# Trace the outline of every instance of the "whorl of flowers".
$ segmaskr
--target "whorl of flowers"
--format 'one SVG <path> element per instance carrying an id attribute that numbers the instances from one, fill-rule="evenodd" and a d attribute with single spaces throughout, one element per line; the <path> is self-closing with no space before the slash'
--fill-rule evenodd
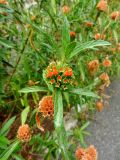
<path id="1" fill-rule="evenodd" d="M 97 152 L 94 146 L 92 145 L 88 147 L 89 148 L 84 149 L 80 147 L 77 149 L 75 155 L 77 160 L 97 160 Z"/>
<path id="2" fill-rule="evenodd" d="M 51 63 L 50 64 L 44 72 L 44 77 L 47 83 L 47 84 L 51 85 L 56 88 L 59 88 L 64 90 L 69 89 L 67 88 L 71 86 L 74 85 L 74 77 L 72 68 L 70 68 L 70 67 L 66 65 L 67 66 L 63 66 L 59 63 L 53 63 L 55 62 Z"/>
<path id="3" fill-rule="evenodd" d="M 23 124 L 25 125 L 20 126 L 17 132 L 17 138 L 21 140 L 23 142 L 29 142 L 31 138 L 31 132 L 30 128 L 28 124 Z"/>
<path id="4" fill-rule="evenodd" d="M 96 73 L 98 71 L 99 67 L 99 61 L 97 60 L 93 60 L 89 62 L 88 65 L 88 69 L 90 74 L 92 75 Z"/>
<path id="5" fill-rule="evenodd" d="M 108 5 L 107 6 L 107 1 L 105 0 L 100 0 L 97 5 L 96 8 L 100 11 L 105 11 L 106 10 Z"/>
<path id="6" fill-rule="evenodd" d="M 54 113 L 54 105 L 52 96 L 47 96 L 43 97 L 41 101 L 39 103 L 39 112 L 42 113 L 43 116 L 45 117 L 49 116 L 47 117 L 53 117 Z"/>

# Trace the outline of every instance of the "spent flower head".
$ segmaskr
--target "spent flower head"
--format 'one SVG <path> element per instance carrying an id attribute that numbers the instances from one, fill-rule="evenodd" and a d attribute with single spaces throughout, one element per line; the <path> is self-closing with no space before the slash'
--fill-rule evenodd
<path id="1" fill-rule="evenodd" d="M 25 125 L 20 126 L 17 132 L 17 138 L 21 140 L 23 142 L 29 142 L 31 138 L 31 130 L 28 124 L 23 124 Z"/>
<path id="2" fill-rule="evenodd" d="M 107 6 L 107 1 L 105 0 L 100 0 L 97 5 L 96 8 L 100 11 L 105 11 L 106 10 L 108 5 Z"/>

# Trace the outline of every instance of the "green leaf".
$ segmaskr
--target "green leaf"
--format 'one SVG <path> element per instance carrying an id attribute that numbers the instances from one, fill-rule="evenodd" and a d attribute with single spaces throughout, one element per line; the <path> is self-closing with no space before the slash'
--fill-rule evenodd
<path id="1" fill-rule="evenodd" d="M 63 104 L 62 95 L 61 91 L 56 90 L 54 100 L 54 122 L 55 128 L 57 135 L 60 147 L 65 159 L 68 160 L 69 160 L 68 152 L 67 150 L 68 146 L 67 141 L 67 137 L 63 122 Z"/>
<path id="2" fill-rule="evenodd" d="M 11 142 L 4 136 L 0 136 L 0 143 L 9 144 Z"/>
<path id="3" fill-rule="evenodd" d="M 14 48 L 13 42 L 12 44 L 10 41 L 9 41 L 2 38 L 0 38 L 0 45 L 1 45 L 7 48 Z"/>
<path id="4" fill-rule="evenodd" d="M 54 14 L 56 14 L 56 1 L 55 0 L 51 0 L 51 4 Z"/>
<path id="5" fill-rule="evenodd" d="M 6 122 L 0 131 L 0 137 L 2 135 L 6 135 L 9 130 L 11 125 L 12 125 L 15 120 L 16 116 L 13 117 Z"/>
<path id="6" fill-rule="evenodd" d="M 70 43 L 69 43 L 66 49 L 65 53 L 66 57 L 69 57 L 67 56 L 71 54 L 71 53 L 74 49 L 76 45 L 76 42 L 74 41 Z"/>
<path id="7" fill-rule="evenodd" d="M 7 149 L 8 144 L 10 144 L 10 141 L 4 136 L 0 136 L 0 148 L 3 149 Z"/>
<path id="8" fill-rule="evenodd" d="M 79 129 L 82 131 L 88 127 L 90 123 L 91 122 L 87 122 Z"/>
<path id="9" fill-rule="evenodd" d="M 20 93 L 24 93 L 37 92 L 47 92 L 49 90 L 47 88 L 43 87 L 35 86 L 31 86 L 33 87 L 27 87 L 20 90 L 19 91 Z"/>
<path id="10" fill-rule="evenodd" d="M 27 107 L 22 111 L 21 118 L 22 125 L 25 124 L 27 117 L 28 114 L 30 110 L 30 107 L 29 106 Z"/>
<path id="11" fill-rule="evenodd" d="M 58 91 L 55 92 L 54 107 L 54 122 L 55 128 L 58 128 L 62 126 L 63 120 L 63 108 L 62 95 L 61 91 L 56 90 Z"/>
<path id="12" fill-rule="evenodd" d="M 65 15 L 64 20 L 62 28 L 62 44 L 64 51 L 64 53 L 67 47 L 70 42 L 70 36 L 69 23 L 66 16 Z"/>
<path id="13" fill-rule="evenodd" d="M 4 151 L 0 157 L 0 160 L 8 160 L 8 159 L 11 155 L 12 153 L 16 148 L 20 142 L 21 141 L 16 141 L 10 145 L 7 149 L 7 150 Z"/>
<path id="14" fill-rule="evenodd" d="M 77 55 L 82 51 L 86 50 L 87 49 L 93 49 L 93 50 L 97 48 L 95 47 L 105 46 L 112 45 L 110 43 L 106 41 L 100 40 L 96 41 L 94 40 L 92 41 L 86 42 L 82 44 L 77 44 L 75 48 L 71 53 L 69 57 L 70 58 L 71 58 Z"/>
<path id="15" fill-rule="evenodd" d="M 87 91 L 83 89 L 77 88 L 79 89 L 72 88 L 74 89 L 69 89 L 69 92 L 80 95 L 86 96 L 89 97 L 98 98 L 100 97 L 96 94 L 92 92 L 87 90 Z"/>

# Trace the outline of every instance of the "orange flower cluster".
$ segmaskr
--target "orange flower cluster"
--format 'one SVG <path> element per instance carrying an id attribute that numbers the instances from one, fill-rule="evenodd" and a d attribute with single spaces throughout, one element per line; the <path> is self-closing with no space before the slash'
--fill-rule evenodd
<path id="1" fill-rule="evenodd" d="M 104 107 L 103 102 L 102 101 L 98 101 L 96 104 L 96 108 L 99 112 L 103 112 L 102 111 Z"/>
<path id="2" fill-rule="evenodd" d="M 104 67 L 111 67 L 112 63 L 107 56 L 103 61 L 103 63 L 102 63 Z"/>
<path id="3" fill-rule="evenodd" d="M 8 3 L 7 0 L 0 0 L 0 4 L 7 4 Z"/>
<path id="4" fill-rule="evenodd" d="M 117 20 L 120 16 L 120 12 L 119 11 L 115 11 L 111 13 L 110 18 L 113 20 Z"/>
<path id="5" fill-rule="evenodd" d="M 102 73 L 99 78 L 103 81 L 106 87 L 108 87 L 110 85 L 110 81 L 109 77 L 107 73 Z"/>
<path id="6" fill-rule="evenodd" d="M 104 40 L 106 36 L 104 34 L 96 33 L 94 37 L 96 41 L 97 40 L 101 40 L 99 39 Z"/>
<path id="7" fill-rule="evenodd" d="M 47 117 L 47 116 L 52 118 L 54 114 L 54 105 L 52 96 L 47 96 L 43 97 L 41 101 L 39 103 L 39 112 L 42 113 L 43 116 L 46 117 Z"/>
<path id="8" fill-rule="evenodd" d="M 64 14 L 66 14 L 70 12 L 70 7 L 66 5 L 64 6 L 63 6 L 62 10 Z"/>
<path id="9" fill-rule="evenodd" d="M 99 67 L 99 61 L 97 60 L 93 60 L 89 62 L 88 65 L 88 69 L 90 74 L 93 75 L 98 71 Z"/>
<path id="10" fill-rule="evenodd" d="M 97 160 L 97 152 L 94 146 L 92 145 L 90 146 L 86 149 L 81 148 L 79 147 L 76 151 L 75 155 L 77 160 Z"/>
<path id="11" fill-rule="evenodd" d="M 93 25 L 93 23 L 88 21 L 88 22 L 85 23 L 85 26 L 88 27 L 92 27 Z"/>
<path id="12" fill-rule="evenodd" d="M 107 6 L 107 1 L 103 0 L 100 0 L 97 5 L 96 8 L 100 11 L 105 11 L 106 10 L 108 5 Z"/>
<path id="13" fill-rule="evenodd" d="M 66 67 L 61 67 L 59 64 L 55 63 L 51 63 L 47 68 L 45 71 L 45 75 L 46 79 L 49 84 L 53 85 L 53 87 L 55 87 L 60 88 L 65 90 L 66 89 L 71 85 L 73 85 L 73 77 L 74 77 L 72 68 L 68 67 L 64 66 Z"/>
<path id="14" fill-rule="evenodd" d="M 25 142 L 29 142 L 31 138 L 31 132 L 30 128 L 28 124 L 23 124 L 25 125 L 20 126 L 17 132 L 17 139 L 18 137 L 21 141 Z"/>
<path id="15" fill-rule="evenodd" d="M 76 32 L 72 31 L 70 31 L 70 36 L 71 38 L 75 38 L 76 36 Z"/>

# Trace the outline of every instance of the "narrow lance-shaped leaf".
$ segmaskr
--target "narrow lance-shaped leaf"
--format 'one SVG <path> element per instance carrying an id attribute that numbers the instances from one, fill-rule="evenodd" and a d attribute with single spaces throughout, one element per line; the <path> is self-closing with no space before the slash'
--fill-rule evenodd
<path id="1" fill-rule="evenodd" d="M 16 116 L 13 117 L 7 121 L 0 131 L 0 137 L 2 135 L 6 135 L 9 130 L 11 125 L 12 125 L 15 120 Z"/>
<path id="2" fill-rule="evenodd" d="M 54 122 L 55 128 L 58 128 L 62 126 L 63 120 L 63 108 L 62 95 L 61 91 L 57 91 L 55 92 L 54 105 Z"/>
<path id="3" fill-rule="evenodd" d="M 64 156 L 65 160 L 70 160 L 67 152 L 68 145 L 67 144 L 67 137 L 66 132 L 64 127 L 63 118 L 63 104 L 62 95 L 61 91 L 56 90 L 58 91 L 55 92 L 54 103 L 54 122 L 55 128 L 57 135 L 60 147 Z"/>
<path id="4" fill-rule="evenodd" d="M 64 16 L 64 20 L 62 28 L 62 46 L 64 51 L 64 53 L 67 47 L 70 42 L 70 34 L 69 27 L 69 23 L 66 16 L 65 18 Z"/>
<path id="5" fill-rule="evenodd" d="M 51 4 L 54 14 L 56 14 L 56 1 L 55 0 L 51 0 Z"/>
<path id="6" fill-rule="evenodd" d="M 86 50 L 87 49 L 97 49 L 95 48 L 101 46 L 105 46 L 112 45 L 110 43 L 106 41 L 100 40 L 96 41 L 95 40 L 87 42 L 86 42 L 82 44 L 77 44 L 75 48 L 71 53 L 69 56 L 68 54 L 69 58 L 73 58 L 72 57 L 77 55 L 82 51 Z"/>
<path id="7" fill-rule="evenodd" d="M 16 141 L 10 145 L 7 149 L 7 150 L 4 151 L 0 157 L 0 160 L 8 160 L 8 159 L 12 153 L 16 148 L 20 142 L 21 141 Z"/>
<path id="8" fill-rule="evenodd" d="M 69 92 L 80 95 L 86 96 L 89 97 L 98 98 L 100 97 L 96 94 L 92 92 L 87 90 L 87 91 L 83 89 L 77 88 L 79 89 L 72 88 L 74 89 L 70 89 Z"/>
<path id="9" fill-rule="evenodd" d="M 27 87 L 20 90 L 19 91 L 20 93 L 24 93 L 37 92 L 47 92 L 49 90 L 47 88 L 43 87 L 35 86 L 31 86 L 33 87 Z"/>
<path id="10" fill-rule="evenodd" d="M 28 114 L 30 110 L 29 106 L 27 107 L 22 111 L 21 118 L 22 125 L 25 124 L 27 117 Z"/>
<path id="11" fill-rule="evenodd" d="M 1 45 L 7 48 L 14 48 L 14 44 L 7 40 L 0 38 L 0 45 Z"/>

